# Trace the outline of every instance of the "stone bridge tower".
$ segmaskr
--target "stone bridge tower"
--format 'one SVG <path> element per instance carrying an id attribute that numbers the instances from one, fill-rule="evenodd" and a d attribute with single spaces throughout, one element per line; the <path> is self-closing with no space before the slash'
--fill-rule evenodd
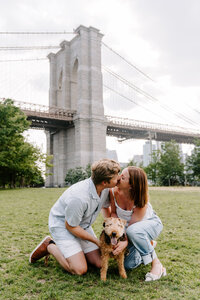
<path id="1" fill-rule="evenodd" d="M 53 175 L 47 177 L 46 186 L 63 186 L 66 173 L 69 168 L 73 168 L 77 166 L 83 166 L 105 157 L 106 153 L 106 126 L 104 116 L 103 98 L 102 89 L 101 54 L 101 40 L 103 35 L 96 29 L 92 27 L 87 28 L 81 25 L 74 31 L 78 34 L 70 41 L 63 41 L 60 45 L 62 49 L 55 54 L 51 53 L 48 56 L 50 63 L 50 78 L 49 105 L 77 111 L 74 120 L 74 126 L 70 128 L 47 132 L 47 153 L 53 154 Z"/>

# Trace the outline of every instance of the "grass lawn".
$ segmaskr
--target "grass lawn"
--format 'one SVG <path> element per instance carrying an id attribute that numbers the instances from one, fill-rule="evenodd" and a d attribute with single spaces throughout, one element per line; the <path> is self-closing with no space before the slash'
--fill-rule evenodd
<path id="1" fill-rule="evenodd" d="M 35 189 L 0 190 L 0 299 L 79 299 L 100 299 L 104 300 L 111 299 L 134 299 L 200 299 L 200 189 L 191 190 L 150 190 L 150 199 L 154 209 L 163 221 L 164 229 L 158 240 L 156 251 L 162 263 L 166 266 L 168 275 L 159 281 L 144 283 L 144 276 L 149 270 L 151 265 L 141 266 L 134 270 L 128 272 L 128 279 L 124 280 L 119 277 L 117 266 L 113 260 L 108 271 L 108 278 L 105 283 L 100 281 L 99 271 L 91 267 L 86 275 L 82 276 L 71 275 L 62 270 L 54 258 L 50 258 L 48 267 L 45 267 L 43 258 L 32 266 L 28 263 L 29 254 L 41 239 L 48 234 L 48 216 L 50 208 L 65 189 L 42 189 Z M 101 230 L 102 217 L 100 215 L 93 227 L 98 236 Z"/>

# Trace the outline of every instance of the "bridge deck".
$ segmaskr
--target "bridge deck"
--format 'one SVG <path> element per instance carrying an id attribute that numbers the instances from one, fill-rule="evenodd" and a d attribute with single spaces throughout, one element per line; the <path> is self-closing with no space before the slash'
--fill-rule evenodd
<path id="1" fill-rule="evenodd" d="M 186 128 L 164 124 L 153 123 L 135 120 L 126 118 L 122 118 L 111 116 L 105 116 L 107 127 L 107 135 L 116 137 L 122 141 L 128 139 L 149 139 L 161 141 L 169 141 L 173 139 L 180 143 L 194 143 L 194 139 L 200 139 L 200 130 Z M 31 127 L 36 128 L 40 128 L 48 130 L 55 129 L 62 129 L 74 126 L 73 123 L 76 112 L 75 110 L 68 110 L 64 108 L 52 107 L 36 104 L 24 102 L 14 101 L 14 104 L 22 109 L 27 116 L 27 119 L 31 121 Z"/>

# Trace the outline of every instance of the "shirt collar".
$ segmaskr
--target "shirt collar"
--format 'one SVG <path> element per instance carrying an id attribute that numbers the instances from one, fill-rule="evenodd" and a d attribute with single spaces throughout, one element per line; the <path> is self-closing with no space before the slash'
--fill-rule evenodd
<path id="1" fill-rule="evenodd" d="M 90 176 L 89 180 L 90 194 L 92 198 L 98 201 L 100 201 L 101 200 L 98 194 L 97 193 L 96 188 Z"/>

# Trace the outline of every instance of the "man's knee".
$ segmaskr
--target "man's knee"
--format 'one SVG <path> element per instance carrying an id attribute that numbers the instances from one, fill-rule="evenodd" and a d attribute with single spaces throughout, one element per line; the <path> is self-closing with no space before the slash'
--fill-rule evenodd
<path id="1" fill-rule="evenodd" d="M 81 266 L 77 267 L 72 267 L 71 269 L 71 273 L 75 275 L 83 275 L 87 273 L 87 266 Z"/>
<path id="2" fill-rule="evenodd" d="M 87 271 L 87 265 L 74 266 L 74 265 L 66 261 L 66 262 L 63 266 L 64 269 L 70 273 L 76 275 L 84 275 Z"/>

